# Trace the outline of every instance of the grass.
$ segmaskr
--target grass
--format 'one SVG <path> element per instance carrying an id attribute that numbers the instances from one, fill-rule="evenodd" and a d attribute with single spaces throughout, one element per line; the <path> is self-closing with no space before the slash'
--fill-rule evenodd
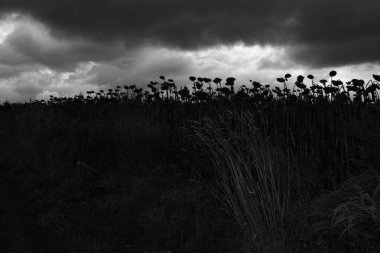
<path id="1" fill-rule="evenodd" d="M 288 86 L 273 90 L 252 80 L 252 88 L 234 88 L 235 78 L 228 79 L 228 87 L 222 87 L 221 79 L 215 79 L 218 89 L 214 89 L 210 79 L 191 78 L 194 89 L 180 92 L 173 81 L 163 77 L 162 82 L 152 83 L 148 93 L 135 87 L 119 88 L 106 92 L 89 92 L 88 97 L 58 98 L 21 104 L 0 104 L 0 172 L 1 176 L 0 213 L 0 247 L 3 252 L 204 252 L 376 252 L 378 247 L 379 187 L 380 113 L 377 92 L 377 79 L 367 84 L 355 79 L 345 87 L 331 76 L 330 82 L 323 82 L 323 86 L 311 89 L 317 83 L 311 75 L 312 86 L 308 89 L 300 76 L 293 88 L 290 84 L 290 75 L 285 75 L 280 81 Z"/>
<path id="2" fill-rule="evenodd" d="M 118 106 L 101 107 L 104 109 L 77 106 L 73 114 L 70 107 L 46 107 L 37 106 L 15 107 L 10 110 L 2 111 L 1 152 L 1 175 L 4 181 L 5 192 L 11 192 L 2 197 L 2 207 L 10 207 L 1 210 L 2 217 L 7 217 L 11 211 L 17 217 L 12 221 L 3 220 L 4 224 L 3 228 L 18 227 L 13 230 L 1 230 L 1 236 L 14 237 L 8 233 L 17 234 L 18 240 L 6 240 L 3 245 L 4 252 L 13 250 L 39 252 L 135 252 L 161 250 L 184 251 L 202 251 L 214 245 L 229 247 L 224 241 L 229 235 L 217 236 L 224 230 L 232 227 L 223 211 L 218 208 L 218 201 L 214 199 L 201 183 L 190 179 L 180 161 L 183 154 L 177 152 L 181 147 L 177 137 L 178 133 L 171 130 L 168 124 L 147 120 L 138 110 L 127 110 Z"/>
<path id="3" fill-rule="evenodd" d="M 247 245 L 247 250 L 254 252 L 260 249 L 265 252 L 285 252 L 285 232 L 283 227 L 285 219 L 288 214 L 290 179 L 290 171 L 289 164 L 282 164 L 284 155 L 278 150 L 263 139 L 258 129 L 251 124 L 254 120 L 250 114 L 245 114 L 236 119 L 239 125 L 235 130 L 226 129 L 226 119 L 212 120 L 207 117 L 201 124 L 194 127 L 194 135 L 208 155 L 213 167 L 217 171 L 218 179 L 218 184 L 221 190 L 224 201 L 241 228 Z"/>
<path id="4" fill-rule="evenodd" d="M 319 248 L 323 242 L 324 247 L 334 251 L 366 252 L 376 252 L 380 246 L 380 231 L 379 227 L 380 217 L 380 202 L 379 198 L 380 194 L 380 173 L 371 170 L 359 175 L 351 178 L 346 181 L 336 190 L 322 195 L 313 202 L 313 210 L 308 218 L 314 222 L 310 232 L 315 239 L 315 246 Z"/>

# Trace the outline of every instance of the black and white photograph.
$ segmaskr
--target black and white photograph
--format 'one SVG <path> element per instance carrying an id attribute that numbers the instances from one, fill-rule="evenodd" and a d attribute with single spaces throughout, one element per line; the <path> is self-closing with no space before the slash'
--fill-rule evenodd
<path id="1" fill-rule="evenodd" d="M 380 0 L 46 0 L 0 0 L 0 253 L 165 253 L 380 253 Z"/>

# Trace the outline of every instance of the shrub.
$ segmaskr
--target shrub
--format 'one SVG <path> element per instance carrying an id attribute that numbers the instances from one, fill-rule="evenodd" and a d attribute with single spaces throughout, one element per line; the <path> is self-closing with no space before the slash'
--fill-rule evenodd
<path id="1" fill-rule="evenodd" d="M 380 175 L 376 172 L 370 171 L 351 178 L 344 182 L 337 190 L 324 194 L 314 201 L 313 206 L 313 211 L 310 216 L 310 220 L 312 223 L 311 230 L 316 246 L 324 251 L 335 252 L 339 250 L 347 250 L 350 252 L 376 252 L 380 247 Z"/>

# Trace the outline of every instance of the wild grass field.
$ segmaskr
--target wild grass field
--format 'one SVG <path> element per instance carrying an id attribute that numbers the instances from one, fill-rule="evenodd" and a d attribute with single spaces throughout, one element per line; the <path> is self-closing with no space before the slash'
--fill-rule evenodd
<path id="1" fill-rule="evenodd" d="M 133 85 L 107 90 L 91 91 L 71 98 L 53 96 L 47 101 L 43 100 L 17 104 L 5 103 L 0 106 L 0 252 L 295 252 L 380 252 L 380 102 L 379 98 L 380 76 L 373 75 L 373 80 L 366 82 L 360 79 L 343 82 L 336 78 L 336 71 L 330 71 L 330 80 L 316 81 L 313 75 L 293 77 L 289 74 L 277 79 L 281 86 L 273 88 L 255 81 L 239 87 L 232 77 L 225 80 L 189 77 L 191 88 L 180 87 L 172 80 L 161 76 L 159 81 L 152 81 L 146 91 Z"/>

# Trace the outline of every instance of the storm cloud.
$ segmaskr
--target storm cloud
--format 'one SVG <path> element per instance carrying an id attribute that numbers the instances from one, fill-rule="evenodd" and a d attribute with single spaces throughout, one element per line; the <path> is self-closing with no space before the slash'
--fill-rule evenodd
<path id="1" fill-rule="evenodd" d="M 78 38 L 65 39 L 63 38 L 59 39 L 52 37 L 46 29 L 39 24 L 29 20 L 22 20 L 15 28 L 5 39 L 0 45 L 0 63 L 12 66 L 24 65 L 32 63 L 45 65 L 58 70 L 66 70 L 71 68 L 75 68 L 76 63 L 83 61 L 96 60 L 102 61 L 112 59 L 119 55 L 124 51 L 124 47 L 119 43 L 99 43 Z"/>
<path id="2" fill-rule="evenodd" d="M 238 85 L 247 84 L 250 79 L 274 85 L 276 78 L 290 72 L 293 76 L 311 74 L 324 79 L 331 69 L 337 70 L 340 78 L 344 80 L 352 78 L 371 78 L 372 74 L 379 74 L 380 62 L 380 28 L 377 21 L 380 10 L 380 0 L 357 1 L 351 0 L 268 0 L 263 1 L 245 0 L 226 1 L 216 0 L 162 0 L 67 0 L 63 1 L 41 0 L 0 0 L 0 103 L 5 100 L 18 101 L 55 96 L 71 96 L 87 90 L 105 89 L 124 84 L 135 84 L 142 87 L 162 74 L 175 80 L 179 86 L 187 85 L 189 75 L 224 78 L 236 76 Z"/>
<path id="3" fill-rule="evenodd" d="M 1 0 L 0 9 L 3 13 L 16 12 L 29 15 L 49 27 L 54 37 L 62 39 L 81 38 L 99 43 L 108 43 L 112 41 L 121 41 L 127 49 L 144 45 L 156 45 L 183 50 L 201 49 L 217 45 L 231 45 L 240 41 L 248 45 L 268 45 L 289 47 L 290 56 L 299 62 L 315 67 L 337 66 L 369 62 L 380 62 L 380 50 L 376 50 L 380 40 L 380 29 L 377 23 L 380 6 L 380 1 L 376 0 L 359 1 L 355 0 L 291 0 L 287 1 L 271 0 L 260 1 L 244 0 L 227 1 L 213 0 L 194 0 L 190 1 L 176 0 L 159 1 L 155 0 L 70 0 L 62 1 L 40 0 Z M 47 59 L 40 59 L 43 63 Z"/>

